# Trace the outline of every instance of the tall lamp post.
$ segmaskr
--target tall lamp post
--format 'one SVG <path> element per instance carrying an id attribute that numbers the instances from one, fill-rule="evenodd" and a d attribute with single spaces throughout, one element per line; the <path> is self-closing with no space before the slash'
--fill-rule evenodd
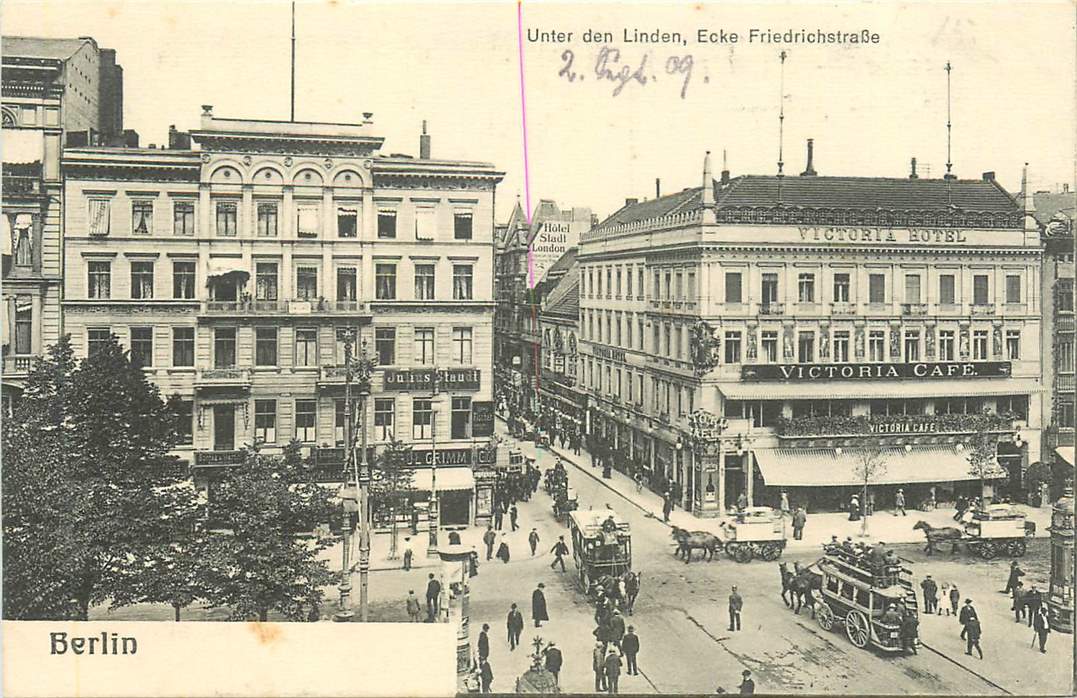
<path id="1" fill-rule="evenodd" d="M 428 521 L 429 537 L 427 556 L 433 557 L 438 555 L 438 531 L 440 523 L 439 502 L 437 487 L 437 473 L 438 469 L 436 435 L 438 410 L 433 406 L 438 394 L 438 385 L 439 381 L 438 370 L 435 364 L 432 371 L 431 414 L 431 486 L 430 505 L 428 509 L 429 523 Z"/>

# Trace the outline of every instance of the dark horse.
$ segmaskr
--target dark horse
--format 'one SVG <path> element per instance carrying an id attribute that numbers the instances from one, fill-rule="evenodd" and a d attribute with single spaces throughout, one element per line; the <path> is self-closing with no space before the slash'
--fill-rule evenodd
<path id="1" fill-rule="evenodd" d="M 806 568 L 801 568 L 799 563 L 795 563 L 796 573 L 788 571 L 787 563 L 781 562 L 779 566 L 782 584 L 782 598 L 787 607 L 793 609 L 798 616 L 803 605 L 807 605 L 811 611 L 811 617 L 815 619 L 815 599 L 812 592 L 821 588 L 821 576 L 811 571 L 810 566 Z"/>
<path id="2" fill-rule="evenodd" d="M 946 527 L 936 528 L 921 519 L 913 527 L 914 530 L 923 530 L 927 541 L 925 552 L 930 555 L 937 550 L 936 546 L 945 543 L 951 543 L 951 554 L 957 553 L 957 547 L 962 537 L 962 533 L 960 529 L 955 527 Z"/>
<path id="3" fill-rule="evenodd" d="M 683 553 L 686 565 L 691 561 L 693 551 L 698 548 L 708 554 L 707 560 L 711 561 L 716 553 L 722 549 L 722 541 L 713 534 L 701 531 L 690 532 L 675 526 L 672 529 L 672 536 L 677 541 L 678 547 L 675 554 L 680 557 Z"/>

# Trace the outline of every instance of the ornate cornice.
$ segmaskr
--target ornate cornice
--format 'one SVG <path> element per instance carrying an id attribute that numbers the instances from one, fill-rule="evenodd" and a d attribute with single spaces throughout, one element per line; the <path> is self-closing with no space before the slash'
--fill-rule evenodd
<path id="1" fill-rule="evenodd" d="M 501 177 L 494 174 L 469 175 L 454 173 L 432 173 L 412 174 L 376 172 L 374 176 L 374 186 L 379 189 L 417 189 L 450 190 L 492 191 Z"/>

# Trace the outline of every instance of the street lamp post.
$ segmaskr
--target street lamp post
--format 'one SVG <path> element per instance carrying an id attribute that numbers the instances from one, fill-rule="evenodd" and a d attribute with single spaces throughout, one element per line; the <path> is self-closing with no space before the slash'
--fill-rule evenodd
<path id="1" fill-rule="evenodd" d="M 428 508 L 429 524 L 429 538 L 427 556 L 433 557 L 438 555 L 438 531 L 440 523 L 439 501 L 437 487 L 437 473 L 438 469 L 436 435 L 438 412 L 433 405 L 438 393 L 438 369 L 434 365 L 432 376 L 431 416 L 431 485 L 430 504 Z"/>

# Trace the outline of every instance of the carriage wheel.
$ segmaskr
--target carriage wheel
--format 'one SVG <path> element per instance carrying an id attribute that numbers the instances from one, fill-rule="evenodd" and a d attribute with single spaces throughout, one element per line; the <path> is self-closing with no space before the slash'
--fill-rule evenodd
<path id="1" fill-rule="evenodd" d="M 1009 555 L 1015 557 L 1020 557 L 1024 555 L 1026 551 L 1026 541 L 1019 539 L 1015 539 L 1008 542 L 1006 548 Z"/>
<path id="2" fill-rule="evenodd" d="M 852 610 L 848 612 L 845 621 L 845 628 L 847 636 L 852 644 L 858 648 L 864 649 L 867 645 L 870 637 L 870 627 L 867 619 L 861 611 Z"/>
<path id="3" fill-rule="evenodd" d="M 980 545 L 979 552 L 982 559 L 987 560 L 993 560 L 997 555 L 997 551 L 994 543 L 989 542 L 985 542 Z"/>
<path id="4" fill-rule="evenodd" d="M 816 619 L 820 627 L 825 631 L 832 631 L 835 624 L 835 617 L 830 607 L 824 603 L 820 603 L 816 615 Z"/>
<path id="5" fill-rule="evenodd" d="M 754 552 L 749 544 L 736 544 L 731 551 L 733 558 L 740 563 L 746 563 L 751 561 L 754 555 Z"/>
<path id="6" fill-rule="evenodd" d="M 762 559 L 769 562 L 776 560 L 781 556 L 782 550 L 781 546 L 777 543 L 771 542 L 773 543 L 767 543 L 762 546 L 759 554 Z"/>

